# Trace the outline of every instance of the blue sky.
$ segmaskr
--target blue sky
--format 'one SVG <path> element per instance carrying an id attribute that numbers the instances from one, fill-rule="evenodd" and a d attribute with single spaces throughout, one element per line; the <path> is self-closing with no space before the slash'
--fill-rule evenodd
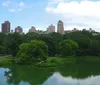
<path id="1" fill-rule="evenodd" d="M 11 23 L 11 29 L 13 29 L 13 30 L 18 26 L 22 26 L 22 27 L 25 33 L 26 32 L 32 27 L 30 26 L 35 26 L 37 30 L 38 29 L 41 30 L 46 30 L 49 25 L 52 24 L 57 25 L 58 20 L 62 20 L 64 22 L 65 30 L 70 30 L 74 28 L 75 27 L 79 29 L 86 28 L 92 28 L 97 31 L 100 31 L 99 29 L 100 27 L 100 8 L 100 1 L 98 0 L 0 0 L 0 24 L 7 20 L 9 20 Z"/>

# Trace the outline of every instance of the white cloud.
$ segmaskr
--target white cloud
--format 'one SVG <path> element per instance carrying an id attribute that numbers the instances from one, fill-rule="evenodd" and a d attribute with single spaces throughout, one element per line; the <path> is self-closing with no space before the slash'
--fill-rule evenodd
<path id="1" fill-rule="evenodd" d="M 21 8 L 17 9 L 11 8 L 13 9 L 8 9 L 9 12 L 19 12 L 24 10 Z"/>
<path id="2" fill-rule="evenodd" d="M 100 27 L 100 1 L 80 0 L 79 2 L 76 0 L 55 0 L 55 3 L 53 4 L 54 1 L 52 0 L 48 3 L 48 4 L 45 10 L 46 10 L 46 12 L 51 14 L 63 16 L 62 17 L 67 26 L 85 27 L 88 26 L 86 27 L 91 27 L 98 31 L 100 31 L 99 29 Z"/>
<path id="3" fill-rule="evenodd" d="M 23 2 L 19 2 L 11 1 L 13 2 L 7 1 L 6 1 L 2 3 L 2 6 L 5 6 L 8 10 L 10 12 L 18 12 L 22 11 L 26 8 L 27 8 L 26 4 Z"/>
<path id="4" fill-rule="evenodd" d="M 25 5 L 24 2 L 20 2 L 19 5 L 21 7 L 23 7 Z"/>
<path id="5" fill-rule="evenodd" d="M 16 10 L 14 9 L 8 9 L 9 12 L 16 12 Z"/>
<path id="6" fill-rule="evenodd" d="M 8 6 L 13 2 L 8 1 L 7 2 L 3 2 L 2 5 L 3 6 Z"/>

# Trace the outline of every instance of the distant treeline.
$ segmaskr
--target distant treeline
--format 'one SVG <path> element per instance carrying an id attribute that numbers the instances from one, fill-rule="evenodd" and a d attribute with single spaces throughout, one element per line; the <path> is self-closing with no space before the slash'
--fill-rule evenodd
<path id="1" fill-rule="evenodd" d="M 6 34 L 0 33 L 0 54 L 12 55 L 15 58 L 18 53 L 20 48 L 19 48 L 21 44 L 26 43 L 28 43 L 33 40 L 36 40 L 36 44 L 38 40 L 41 41 L 45 42 L 46 46 L 48 46 L 48 52 L 46 51 L 47 52 L 47 56 L 52 57 L 56 56 L 60 56 L 64 57 L 72 55 L 81 56 L 100 56 L 100 35 L 98 32 L 97 35 L 93 35 L 93 34 L 94 33 L 90 32 L 84 30 L 82 31 L 73 32 L 69 33 L 64 33 L 66 34 L 62 35 L 58 33 L 52 32 L 54 33 L 44 34 L 39 34 L 32 32 L 25 34 L 14 33 L 10 34 Z"/>

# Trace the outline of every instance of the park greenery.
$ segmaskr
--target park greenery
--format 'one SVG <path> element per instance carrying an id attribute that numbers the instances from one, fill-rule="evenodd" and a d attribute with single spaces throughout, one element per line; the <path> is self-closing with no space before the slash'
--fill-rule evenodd
<path id="1" fill-rule="evenodd" d="M 50 62 L 52 65 L 61 64 L 64 62 L 67 62 L 66 58 L 69 58 L 74 56 L 76 58 L 80 58 L 80 57 L 84 58 L 84 56 L 91 56 L 89 57 L 98 56 L 99 58 L 100 54 L 100 34 L 96 32 L 91 32 L 84 30 L 81 31 L 79 31 L 68 33 L 64 33 L 66 34 L 62 35 L 58 33 L 52 32 L 54 33 L 44 34 L 38 34 L 33 32 L 25 33 L 27 34 L 12 33 L 6 34 L 0 33 L 0 56 L 3 56 L 1 57 L 6 58 L 6 56 L 9 60 L 9 57 L 11 61 L 17 63 L 36 63 L 36 65 L 40 65 L 40 66 L 44 64 L 45 66 L 45 63 L 49 62 L 48 65 L 49 66 Z"/>

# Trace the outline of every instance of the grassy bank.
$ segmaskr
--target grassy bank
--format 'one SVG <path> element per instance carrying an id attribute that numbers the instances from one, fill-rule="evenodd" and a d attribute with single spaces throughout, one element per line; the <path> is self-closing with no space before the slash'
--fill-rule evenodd
<path id="1" fill-rule="evenodd" d="M 73 56 L 74 57 L 70 56 L 66 58 L 56 57 L 47 57 L 49 58 L 45 61 L 47 62 L 37 62 L 35 63 L 34 61 L 32 65 L 39 67 L 53 67 L 67 64 L 73 64 L 86 63 L 100 63 L 100 57 L 94 56 L 90 57 L 92 56 L 83 56 L 79 57 Z M 3 66 L 9 66 L 14 64 L 13 60 L 14 61 L 17 59 L 13 58 L 6 58 L 0 57 L 0 67 Z"/>
<path id="2" fill-rule="evenodd" d="M 0 57 L 0 67 L 4 66 L 3 67 L 5 66 L 9 66 L 13 64 L 13 60 L 15 59 L 11 58 Z"/>
<path id="3" fill-rule="evenodd" d="M 49 57 L 45 63 L 37 63 L 36 66 L 43 67 L 50 67 L 62 65 L 66 63 L 75 63 L 76 60 L 75 57 L 62 58 L 58 57 Z"/>
<path id="4" fill-rule="evenodd" d="M 74 56 L 70 56 L 65 58 L 55 57 L 49 57 L 45 63 L 40 63 L 36 64 L 36 66 L 43 67 L 50 67 L 63 65 L 68 64 L 77 64 L 84 63 L 82 64 L 87 63 L 87 64 L 96 63 L 100 63 L 100 57 L 98 56 L 79 56 L 81 57 Z"/>

